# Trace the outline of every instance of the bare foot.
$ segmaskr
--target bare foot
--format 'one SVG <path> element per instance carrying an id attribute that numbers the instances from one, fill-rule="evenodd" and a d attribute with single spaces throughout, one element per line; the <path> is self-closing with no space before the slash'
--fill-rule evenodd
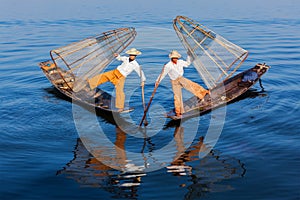
<path id="1" fill-rule="evenodd" d="M 119 112 L 123 112 L 125 110 L 122 108 L 120 108 L 116 111 Z"/>
<path id="2" fill-rule="evenodd" d="M 179 113 L 175 113 L 177 114 L 175 115 L 176 117 L 181 118 L 182 116 L 183 115 Z"/>

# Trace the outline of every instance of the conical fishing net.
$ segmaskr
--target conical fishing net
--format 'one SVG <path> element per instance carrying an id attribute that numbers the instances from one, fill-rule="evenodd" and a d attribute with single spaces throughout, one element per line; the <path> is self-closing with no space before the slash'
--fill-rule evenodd
<path id="1" fill-rule="evenodd" d="M 230 77 L 241 65 L 248 56 L 248 52 L 242 48 L 230 42 L 206 27 L 186 17 L 182 16 L 177 16 L 174 20 L 173 26 L 176 32 L 182 43 L 189 53 L 193 59 L 193 63 L 207 87 L 210 89 L 216 86 L 220 82 Z"/>
<path id="2" fill-rule="evenodd" d="M 86 84 L 85 80 L 94 76 L 102 72 L 105 67 L 113 61 L 114 57 L 114 53 L 121 53 L 134 39 L 136 35 L 136 32 L 134 28 L 121 28 L 114 30 L 108 31 L 96 36 L 87 38 L 78 42 L 75 42 L 66 46 L 56 49 L 50 51 L 51 57 L 54 63 L 64 71 L 62 74 L 63 78 L 70 76 L 74 77 L 77 85 Z"/>

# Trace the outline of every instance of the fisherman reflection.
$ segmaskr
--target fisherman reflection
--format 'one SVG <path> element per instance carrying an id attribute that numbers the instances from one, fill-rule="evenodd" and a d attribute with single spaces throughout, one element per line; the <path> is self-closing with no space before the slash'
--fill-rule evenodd
<path id="1" fill-rule="evenodd" d="M 103 160 L 103 163 L 110 166 L 112 168 L 117 169 L 123 172 L 124 173 L 129 173 L 133 172 L 136 173 L 143 172 L 144 166 L 138 166 L 132 163 L 130 159 L 129 161 L 126 154 L 126 149 L 125 144 L 128 134 L 122 130 L 123 129 L 118 126 L 116 126 L 115 130 L 116 134 L 116 138 L 113 146 L 111 150 L 110 149 L 102 148 L 102 147 L 97 150 L 93 150 L 93 154 L 96 158 L 100 158 L 100 160 Z"/>
<path id="2" fill-rule="evenodd" d="M 205 149 L 205 144 L 203 142 L 204 136 L 200 137 L 198 142 L 187 150 L 185 149 L 184 140 L 184 127 L 180 126 L 176 126 L 174 133 L 174 139 L 176 143 L 177 151 L 173 161 L 172 161 L 170 166 L 167 167 L 168 171 L 168 172 L 172 172 L 175 175 L 191 175 L 192 173 L 192 167 L 188 165 L 186 165 L 186 162 L 189 162 L 195 160 L 199 160 L 199 157 L 198 159 L 200 149 L 204 151 L 206 148 Z"/>
<path id="3" fill-rule="evenodd" d="M 74 151 L 74 159 L 69 162 L 63 169 L 58 171 L 57 174 L 65 174 L 69 177 L 74 179 L 81 184 L 86 185 L 93 187 L 99 187 L 104 189 L 114 194 L 121 198 L 127 197 L 134 198 L 137 196 L 138 185 L 139 186 L 141 182 L 142 176 L 146 176 L 141 169 L 141 168 L 129 163 L 126 153 L 125 148 L 125 143 L 127 138 L 127 134 L 119 127 L 115 126 L 116 133 L 114 145 L 114 149 L 115 153 L 107 152 L 107 149 L 99 149 L 91 154 L 87 150 L 84 145 L 81 139 L 78 139 L 76 147 Z M 96 155 L 101 156 L 101 161 L 92 155 L 95 155 Z M 111 165 L 107 165 L 108 162 Z M 115 170 L 116 168 L 121 170 Z"/>
<path id="4" fill-rule="evenodd" d="M 208 146 L 205 145 L 203 136 L 200 136 L 199 139 L 194 140 L 195 144 L 191 145 L 188 149 L 185 149 L 184 142 L 184 128 L 181 126 L 176 126 L 174 133 L 174 139 L 176 143 L 177 153 L 174 158 L 170 165 L 166 167 L 168 172 L 175 176 L 188 176 L 190 177 L 187 182 L 186 179 L 181 179 L 186 182 L 184 182 L 179 185 L 179 187 L 185 187 L 189 190 L 185 195 L 185 199 L 190 199 L 199 198 L 199 196 L 202 196 L 209 192 L 224 191 L 233 189 L 232 186 L 223 183 L 221 184 L 222 181 L 236 177 L 243 177 L 246 171 L 244 164 L 239 160 L 229 156 L 222 156 L 219 152 L 215 150 L 211 150 L 209 154 L 205 157 L 201 159 L 199 157 L 199 153 L 203 152 L 208 150 Z"/>

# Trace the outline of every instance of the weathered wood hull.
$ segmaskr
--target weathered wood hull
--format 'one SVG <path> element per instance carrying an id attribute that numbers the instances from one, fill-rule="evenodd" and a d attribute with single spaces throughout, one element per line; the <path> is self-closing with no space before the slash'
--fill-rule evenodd
<path id="1" fill-rule="evenodd" d="M 206 113 L 214 109 L 227 104 L 233 101 L 244 93 L 251 88 L 270 67 L 266 65 L 262 64 L 257 64 L 256 66 L 238 74 L 228 79 L 217 85 L 217 86 L 210 90 L 210 95 L 206 95 L 202 101 L 195 96 L 192 97 L 184 102 L 184 107 L 185 113 L 182 114 L 182 116 L 176 116 L 175 114 L 174 109 L 167 113 L 166 112 L 166 117 L 175 120 L 179 120 L 193 117 L 201 115 Z M 256 75 L 254 80 L 245 81 L 245 75 L 255 71 Z"/>
<path id="2" fill-rule="evenodd" d="M 96 109 L 96 113 L 103 112 L 106 114 L 113 113 L 119 113 L 115 107 L 114 109 L 114 104 L 115 98 L 109 94 L 97 88 L 97 90 L 90 90 L 87 86 L 78 92 L 74 92 L 71 88 L 72 88 L 76 78 L 74 74 L 69 73 L 62 69 L 56 66 L 50 61 L 40 62 L 39 66 L 45 75 L 55 88 L 61 93 L 76 103 L 89 109 Z"/>

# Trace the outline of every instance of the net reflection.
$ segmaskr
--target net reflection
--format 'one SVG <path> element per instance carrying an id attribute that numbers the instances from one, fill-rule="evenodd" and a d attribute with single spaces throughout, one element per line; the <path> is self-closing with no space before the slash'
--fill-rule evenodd
<path id="1" fill-rule="evenodd" d="M 224 156 L 216 150 L 212 150 L 205 158 L 199 159 L 199 151 L 205 151 L 206 147 L 203 136 L 196 138 L 190 147 L 186 149 L 185 138 L 185 129 L 182 125 L 174 128 L 174 148 L 170 162 L 159 170 L 151 173 L 145 172 L 150 159 L 160 162 L 160 157 L 155 157 L 151 152 L 155 150 L 156 146 L 151 137 L 146 137 L 143 144 L 139 147 L 142 156 L 137 159 L 143 160 L 144 165 L 137 165 L 129 159 L 124 149 L 128 148 L 126 141 L 129 136 L 124 132 L 120 128 L 116 127 L 115 140 L 116 151 L 110 155 L 106 154 L 105 160 L 109 160 L 123 169 L 117 170 L 104 164 L 87 151 L 81 139 L 78 139 L 74 152 L 74 158 L 62 169 L 57 172 L 57 175 L 62 175 L 75 180 L 82 186 L 101 188 L 113 194 L 114 197 L 123 198 L 136 198 L 139 196 L 138 192 L 140 187 L 145 187 L 153 184 L 159 186 L 163 185 L 165 180 L 170 179 L 175 176 L 181 179 L 181 181 L 175 181 L 164 186 L 164 190 L 170 194 L 173 190 L 178 189 L 178 186 L 185 191 L 185 198 L 190 198 L 202 196 L 209 192 L 215 192 L 233 189 L 229 184 L 223 181 L 244 176 L 246 170 L 243 163 L 236 159 L 228 156 Z M 153 174 L 156 177 L 159 173 L 159 183 L 157 178 L 152 178 Z M 144 153 L 148 153 L 148 156 L 143 157 Z M 156 191 L 155 187 L 150 190 Z"/>

